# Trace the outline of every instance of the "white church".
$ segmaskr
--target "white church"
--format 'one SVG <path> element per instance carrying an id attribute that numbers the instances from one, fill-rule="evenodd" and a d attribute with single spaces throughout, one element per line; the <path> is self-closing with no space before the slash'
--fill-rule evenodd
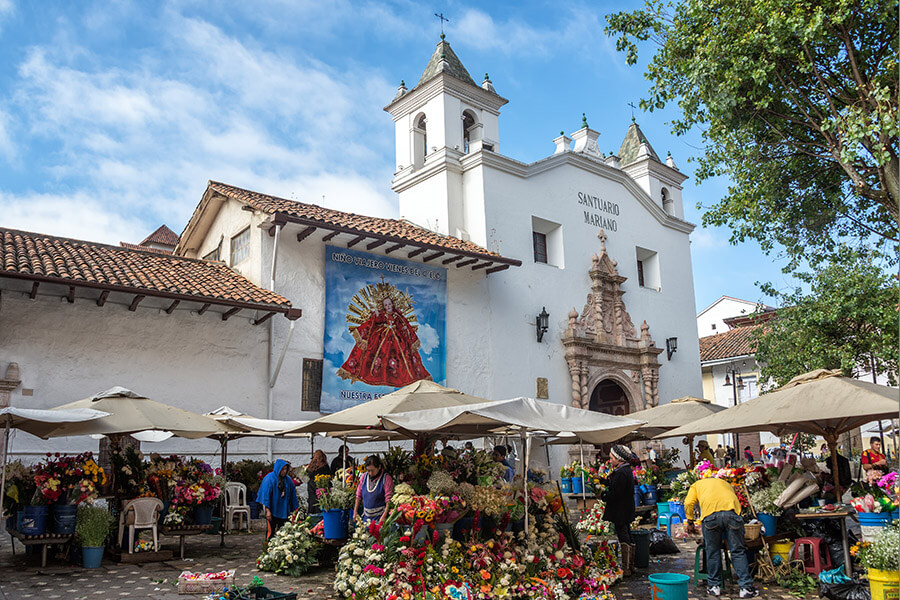
<path id="1" fill-rule="evenodd" d="M 386 265 L 439 280 L 444 297 L 434 300 L 437 341 L 425 338 L 421 313 L 417 338 L 405 348 L 422 356 L 424 367 L 438 382 L 490 400 L 526 396 L 622 415 L 687 395 L 702 396 L 701 377 L 689 236 L 694 226 L 684 220 L 681 183 L 686 179 L 670 157 L 661 160 L 635 122 L 630 123 L 617 155 L 604 155 L 597 147 L 598 133 L 587 126 L 548 142 L 549 157 L 527 164 L 502 154 L 500 112 L 506 102 L 488 78 L 476 84 L 446 41 L 441 39 L 416 86 L 401 86 L 385 109 L 396 123 L 396 166 L 392 186 L 398 197 L 401 219 L 388 219 L 341 212 L 212 181 L 171 250 L 146 244 L 114 246 L 0 228 L 0 386 L 0 404 L 48 408 L 119 385 L 158 400 L 202 413 L 226 405 L 255 416 L 297 420 L 317 418 L 325 407 L 323 391 L 336 366 L 329 358 L 336 310 L 330 311 L 330 262 L 352 254 L 358 264 Z M 233 456 L 270 452 L 304 462 L 310 448 L 307 440 L 241 440 L 228 449 Z M 19 433 L 11 451 L 28 459 L 49 450 L 91 449 L 98 442 L 76 438 L 44 441 Z M 213 453 L 216 443 L 173 439 L 152 446 L 152 451 Z M 334 380 L 336 386 L 362 385 L 354 377 Z"/>

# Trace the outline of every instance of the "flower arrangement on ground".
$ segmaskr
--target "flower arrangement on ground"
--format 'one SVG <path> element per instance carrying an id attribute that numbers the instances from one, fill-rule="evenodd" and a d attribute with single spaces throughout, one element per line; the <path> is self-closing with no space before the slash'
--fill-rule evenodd
<path id="1" fill-rule="evenodd" d="M 882 571 L 891 571 L 896 572 L 900 566 L 900 530 L 895 522 L 893 525 L 885 528 L 877 534 L 873 542 L 860 542 L 851 548 L 851 554 L 857 559 L 859 563 L 867 569 L 874 569 Z"/>
<path id="2" fill-rule="evenodd" d="M 287 523 L 280 528 L 268 543 L 266 549 L 257 559 L 257 565 L 260 570 L 296 577 L 305 574 L 315 562 L 321 546 L 321 542 L 310 532 L 311 524 L 301 509 L 292 514 Z"/>

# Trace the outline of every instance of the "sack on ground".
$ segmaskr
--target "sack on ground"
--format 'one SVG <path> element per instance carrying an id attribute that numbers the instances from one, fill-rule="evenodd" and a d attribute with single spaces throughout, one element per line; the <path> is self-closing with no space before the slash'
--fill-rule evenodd
<path id="1" fill-rule="evenodd" d="M 852 581 L 848 583 L 832 584 L 820 584 L 820 598 L 825 598 L 829 600 L 872 600 L 869 588 L 869 586 L 858 581 Z"/>
<path id="2" fill-rule="evenodd" d="M 650 555 L 673 554 L 680 553 L 677 546 L 674 542 L 665 532 L 656 529 L 650 532 Z"/>

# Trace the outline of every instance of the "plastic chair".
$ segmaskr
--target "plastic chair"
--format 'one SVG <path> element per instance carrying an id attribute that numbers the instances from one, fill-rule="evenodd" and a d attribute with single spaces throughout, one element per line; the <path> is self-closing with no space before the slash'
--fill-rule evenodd
<path id="1" fill-rule="evenodd" d="M 799 560 L 803 562 L 804 566 L 804 572 L 817 575 L 824 570 L 828 570 L 832 568 L 830 553 L 822 538 L 814 537 L 803 537 L 797 539 L 791 553 L 792 560 Z"/>
<path id="2" fill-rule="evenodd" d="M 676 522 L 680 523 L 684 523 L 684 521 L 680 515 L 676 513 L 670 513 L 668 514 L 660 514 L 657 519 L 656 528 L 661 530 L 665 529 L 666 533 L 670 536 L 672 535 L 671 528 Z"/>
<path id="3" fill-rule="evenodd" d="M 120 514 L 118 534 L 119 545 L 123 546 L 123 534 L 127 528 L 130 542 L 128 548 L 129 555 L 134 552 L 135 530 L 151 529 L 153 533 L 153 551 L 159 551 L 158 532 L 157 524 L 164 505 L 161 499 L 150 497 L 132 499 L 124 505 Z"/>
<path id="4" fill-rule="evenodd" d="M 705 551 L 705 544 L 700 543 L 695 552 L 694 575 L 694 585 L 699 586 L 701 581 L 708 581 L 708 572 Z M 722 577 L 723 583 L 726 579 L 729 583 L 733 583 L 733 579 L 731 566 L 730 555 L 724 545 L 722 550 L 724 554 L 723 569 Z"/>
<path id="5" fill-rule="evenodd" d="M 239 517 L 238 529 L 243 528 L 245 515 L 247 531 L 250 532 L 250 507 L 247 501 L 247 493 L 245 484 L 237 482 L 227 482 L 224 487 L 225 499 L 225 522 L 226 530 L 233 530 L 233 520 L 235 516 Z"/>

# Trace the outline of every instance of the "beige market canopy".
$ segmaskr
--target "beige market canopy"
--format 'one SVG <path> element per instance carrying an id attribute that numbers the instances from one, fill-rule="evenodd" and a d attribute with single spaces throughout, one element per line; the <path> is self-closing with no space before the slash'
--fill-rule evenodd
<path id="1" fill-rule="evenodd" d="M 579 408 L 522 397 L 506 400 L 382 415 L 382 419 L 387 429 L 403 430 L 412 433 L 431 432 L 453 434 L 490 435 L 506 435 L 533 432 L 554 436 L 566 431 L 585 441 L 598 444 L 616 441 L 643 425 L 644 421 L 585 410 Z"/>
<path id="2" fill-rule="evenodd" d="M 358 437 L 361 430 L 382 430 L 380 416 L 403 412 L 479 403 L 486 402 L 483 398 L 467 395 L 455 389 L 445 387 L 428 380 L 421 380 L 378 398 L 317 419 L 287 433 L 336 433 L 340 438 L 345 431 L 348 436 L 354 431 Z"/>
<path id="3" fill-rule="evenodd" d="M 251 416 L 226 406 L 221 406 L 205 415 L 237 430 L 227 435 L 232 439 L 244 436 L 267 437 L 279 436 L 308 424 L 311 421 L 264 419 Z"/>
<path id="4" fill-rule="evenodd" d="M 797 377 L 778 389 L 733 407 L 655 437 L 690 436 L 709 433 L 770 431 L 780 436 L 787 433 L 803 432 L 822 436 L 828 442 L 833 461 L 833 471 L 837 480 L 836 455 L 837 439 L 839 435 L 872 421 L 896 416 L 900 410 L 900 393 L 897 389 L 841 376 L 840 371 L 817 370 Z"/>
<path id="5" fill-rule="evenodd" d="M 688 396 L 676 399 L 664 404 L 626 415 L 630 418 L 647 422 L 647 424 L 639 428 L 635 433 L 648 439 L 670 432 L 667 437 L 671 437 L 671 431 L 681 426 L 690 424 L 708 416 L 721 412 L 727 408 L 713 403 L 705 399 Z"/>
<path id="6" fill-rule="evenodd" d="M 117 386 L 93 396 L 51 409 L 55 411 L 77 409 L 92 409 L 109 413 L 107 416 L 83 422 L 59 423 L 37 434 L 44 438 L 67 436 L 101 434 L 105 435 L 130 434 L 135 432 L 152 430 L 170 431 L 176 436 L 193 439 L 207 437 L 218 432 L 229 432 L 233 429 L 210 418 L 196 413 L 152 400 L 122 387 Z"/>

